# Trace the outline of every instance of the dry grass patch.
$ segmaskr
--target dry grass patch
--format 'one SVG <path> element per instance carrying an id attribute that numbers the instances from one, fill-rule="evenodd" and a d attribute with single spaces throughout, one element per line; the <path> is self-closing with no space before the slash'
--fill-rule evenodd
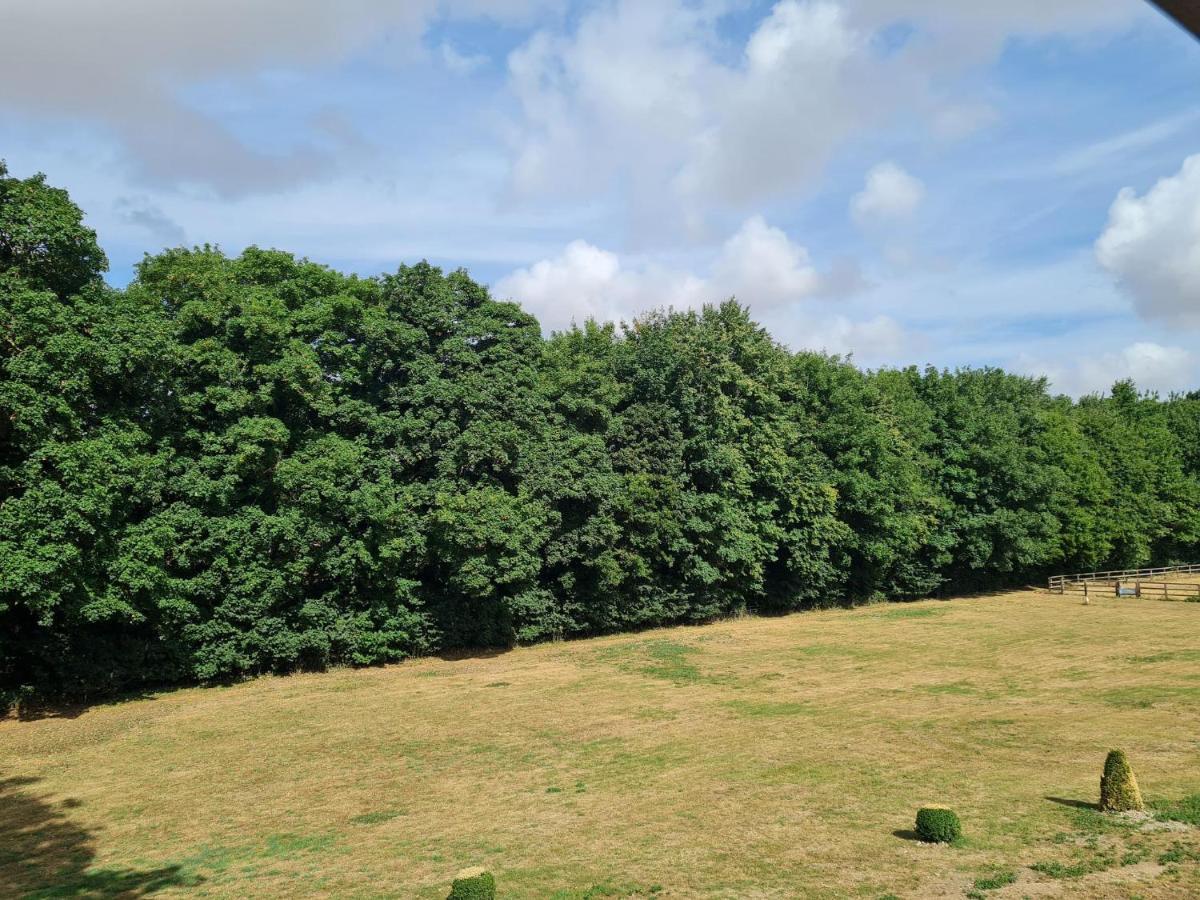
<path id="1" fill-rule="evenodd" d="M 1193 680 L 1200 605 L 1113 599 L 1082 606 L 1072 598 L 1027 592 L 954 601 L 811 613 L 520 649 L 500 655 L 259 680 L 228 688 L 180 690 L 62 718 L 0 722 L 0 896 L 45 896 L 58 887 L 89 897 L 153 891 L 165 896 L 252 897 L 301 896 L 444 898 L 455 872 L 476 864 L 496 873 L 499 897 L 793 897 L 966 896 L 1176 896 L 1196 878 L 1195 833 L 1115 828 L 1082 805 L 1096 801 L 1096 775 L 1110 745 L 1129 751 L 1148 801 L 1170 805 L 1199 792 L 1200 686 Z M 963 846 L 931 848 L 905 838 L 918 805 L 951 805 L 964 820 Z M 1014 873 L 1014 881 L 991 886 L 995 872 Z"/>

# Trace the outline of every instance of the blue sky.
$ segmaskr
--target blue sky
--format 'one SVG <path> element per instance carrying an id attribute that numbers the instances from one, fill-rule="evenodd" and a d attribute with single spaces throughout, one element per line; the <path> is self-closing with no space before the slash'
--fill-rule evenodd
<path id="1" fill-rule="evenodd" d="M 1021 0 L 975 4 L 949 0 L 652 0 L 564 3 L 541 0 L 276 0 L 211 2 L 0 0 L 0 152 L 15 175 L 44 171 L 83 205 L 112 261 L 111 281 L 123 285 L 143 252 L 179 244 L 216 243 L 232 253 L 249 244 L 279 247 L 343 269 L 371 275 L 423 257 L 447 267 L 465 266 L 499 295 L 519 300 L 551 330 L 589 316 L 626 319 L 657 305 L 693 306 L 735 295 L 785 344 L 852 354 L 860 364 L 997 365 L 1049 376 L 1055 388 L 1074 394 L 1103 389 L 1122 376 L 1162 392 L 1200 385 L 1200 45 L 1141 0 Z"/>

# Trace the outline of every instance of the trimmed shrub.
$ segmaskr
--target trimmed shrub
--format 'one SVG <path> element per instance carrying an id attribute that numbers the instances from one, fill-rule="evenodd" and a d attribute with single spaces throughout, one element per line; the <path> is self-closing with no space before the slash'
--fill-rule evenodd
<path id="1" fill-rule="evenodd" d="M 919 810 L 916 817 L 916 832 L 920 840 L 931 843 L 949 843 L 961 837 L 961 824 L 959 818 L 952 810 L 942 807 L 924 807 Z"/>
<path id="2" fill-rule="evenodd" d="M 1134 773 L 1124 752 L 1120 750 L 1111 750 L 1106 759 L 1100 786 L 1100 809 L 1109 812 L 1138 811 L 1144 810 L 1144 805 Z"/>
<path id="3" fill-rule="evenodd" d="M 463 871 L 455 878 L 447 900 L 495 900 L 495 879 L 491 873 L 478 869 Z"/>

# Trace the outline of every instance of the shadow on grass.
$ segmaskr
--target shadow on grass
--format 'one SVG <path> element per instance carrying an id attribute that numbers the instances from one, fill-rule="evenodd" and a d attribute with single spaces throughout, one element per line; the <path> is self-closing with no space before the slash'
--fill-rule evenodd
<path id="1" fill-rule="evenodd" d="M 461 661 L 471 659 L 489 659 L 499 657 L 511 652 L 512 647 L 481 647 L 475 648 L 464 647 L 443 650 L 435 653 L 434 657 L 443 661 Z"/>
<path id="2" fill-rule="evenodd" d="M 0 719 L 7 715 L 14 715 L 19 721 L 37 721 L 47 719 L 75 719 L 94 708 L 119 705 L 130 702 L 142 700 L 154 700 L 154 695 L 164 688 L 148 688 L 111 695 L 106 695 L 90 701 L 63 701 L 32 699 L 23 700 L 13 708 L 6 710 L 0 706 Z"/>
<path id="3" fill-rule="evenodd" d="M 922 841 L 917 832 L 911 829 L 900 829 L 892 832 L 893 836 L 905 840 L 917 842 L 922 842 Z"/>
<path id="4" fill-rule="evenodd" d="M 1050 802 L 1069 807 L 1078 809 L 1095 810 L 1099 810 L 1099 805 L 1096 803 L 1073 799 L 1050 796 L 1046 796 L 1044 799 Z"/>
<path id="5" fill-rule="evenodd" d="M 45 799 L 22 789 L 37 782 L 36 778 L 0 778 L 0 882 L 12 888 L 15 896 L 30 898 L 88 897 L 93 898 L 143 897 L 172 886 L 193 886 L 203 880 L 195 876 L 185 876 L 178 865 L 143 871 L 116 867 L 91 868 L 96 855 L 95 838 L 89 831 L 70 821 L 65 814 Z M 68 809 L 81 807 L 80 800 L 66 800 L 59 806 Z"/>

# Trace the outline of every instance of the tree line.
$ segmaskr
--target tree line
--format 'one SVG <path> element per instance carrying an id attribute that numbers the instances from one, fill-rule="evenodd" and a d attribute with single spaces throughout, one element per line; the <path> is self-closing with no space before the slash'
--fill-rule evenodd
<path id="1" fill-rule="evenodd" d="M 694 311 L 652 311 L 625 325 L 586 323 L 546 339 L 534 317 L 467 277 L 422 263 L 371 279 L 347 275 L 282 252 L 251 248 L 234 258 L 209 245 L 146 256 L 125 290 L 105 284 L 106 258 L 69 196 L 38 178 L 14 179 L 0 166 L 0 693 L 5 705 L 34 697 L 93 698 L 150 685 L 228 680 L 264 672 L 384 663 L 450 648 L 498 646 L 722 617 L 911 598 L 1030 582 L 1052 571 L 1137 566 L 1200 558 L 1200 392 L 1162 399 L 1121 381 L 1108 396 L 1053 397 L 1044 381 L 991 368 L 859 370 L 844 358 L 784 348 L 732 301 Z"/>

